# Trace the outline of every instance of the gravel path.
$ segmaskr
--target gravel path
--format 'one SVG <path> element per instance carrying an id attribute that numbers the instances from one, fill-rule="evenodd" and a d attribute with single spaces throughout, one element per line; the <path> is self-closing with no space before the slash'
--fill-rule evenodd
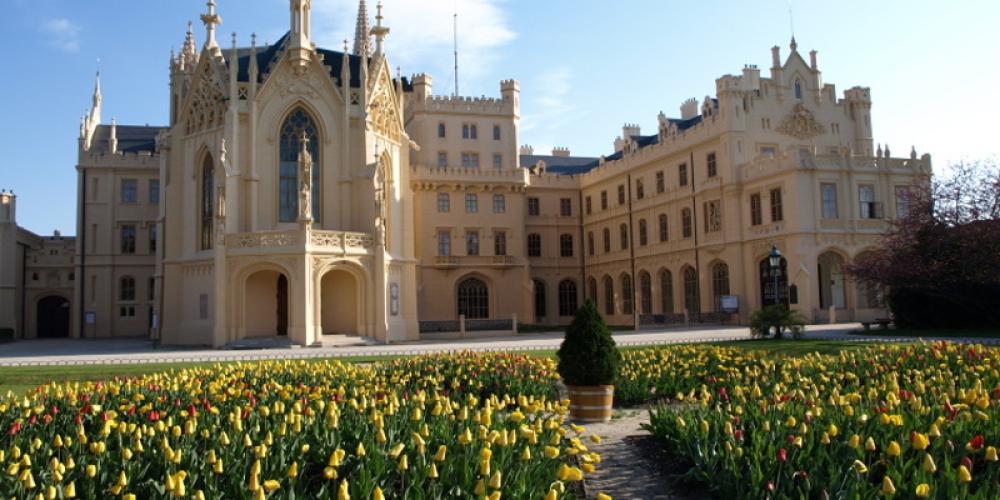
<path id="1" fill-rule="evenodd" d="M 602 439 L 601 444 L 588 444 L 589 448 L 601 455 L 602 461 L 595 472 L 584 479 L 589 498 L 593 498 L 598 493 L 604 493 L 616 500 L 701 499 L 706 498 L 703 492 L 688 491 L 670 482 L 669 476 L 684 471 L 670 471 L 666 465 L 661 447 L 650 434 L 640 428 L 641 424 L 650 422 L 648 410 L 644 408 L 615 410 L 615 417 L 608 423 L 586 424 L 587 432 L 599 435 Z"/>

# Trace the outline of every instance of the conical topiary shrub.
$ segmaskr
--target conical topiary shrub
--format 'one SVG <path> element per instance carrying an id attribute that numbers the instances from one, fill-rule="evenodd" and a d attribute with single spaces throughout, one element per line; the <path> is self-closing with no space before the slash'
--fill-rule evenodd
<path id="1" fill-rule="evenodd" d="M 563 342 L 558 352 L 558 371 L 567 386 L 589 386 L 612 385 L 617 375 L 621 357 L 609 330 L 595 304 L 589 298 L 577 312 L 574 320 L 568 328 Z"/>

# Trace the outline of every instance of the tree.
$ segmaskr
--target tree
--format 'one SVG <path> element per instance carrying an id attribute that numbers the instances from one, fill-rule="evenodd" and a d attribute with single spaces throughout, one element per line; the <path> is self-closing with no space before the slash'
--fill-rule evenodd
<path id="1" fill-rule="evenodd" d="M 908 215 L 891 222 L 890 229 L 876 250 L 865 254 L 847 267 L 847 272 L 855 279 L 864 283 L 885 287 L 887 301 L 898 326 L 920 328 L 1000 326 L 1000 246 L 1000 171 L 994 162 L 958 163 L 952 168 L 949 176 L 931 181 L 910 191 Z"/>
<path id="2" fill-rule="evenodd" d="M 577 312 L 573 321 L 566 330 L 565 338 L 558 351 L 558 371 L 565 384 L 576 386 L 612 385 L 618 373 L 621 357 L 609 330 L 593 301 L 588 299 Z"/>

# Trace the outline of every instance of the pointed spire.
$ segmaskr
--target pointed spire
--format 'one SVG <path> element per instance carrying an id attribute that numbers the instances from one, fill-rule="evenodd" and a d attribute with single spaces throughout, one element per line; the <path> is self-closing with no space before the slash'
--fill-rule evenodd
<path id="1" fill-rule="evenodd" d="M 798 46 L 796 41 L 794 35 L 791 37 L 790 48 L 792 52 L 796 52 Z"/>
<path id="2" fill-rule="evenodd" d="M 351 76 L 349 60 L 348 44 L 348 40 L 344 39 L 343 43 L 344 49 L 342 57 L 342 67 L 340 79 L 341 84 L 344 88 L 344 99 L 349 102 L 346 92 L 347 86 L 349 88 Z"/>
<path id="3" fill-rule="evenodd" d="M 376 46 L 375 53 L 380 55 L 383 54 L 383 44 L 385 36 L 390 32 L 389 27 L 383 26 L 382 22 L 383 18 L 382 11 L 383 6 L 381 0 L 380 0 L 377 5 L 376 26 L 370 32 L 375 36 L 376 42 Z"/>
<path id="4" fill-rule="evenodd" d="M 205 48 L 217 48 L 218 46 L 215 37 L 215 26 L 222 23 L 221 17 L 216 12 L 216 4 L 215 0 L 208 0 L 206 4 L 208 8 L 208 10 L 206 14 L 201 15 L 201 19 L 206 28 L 206 37 Z"/>
<path id="5" fill-rule="evenodd" d="M 353 52 L 354 55 L 362 55 L 362 51 L 366 53 L 370 52 L 370 34 L 369 20 L 365 0 L 360 0 L 359 3 Z"/>
<path id="6" fill-rule="evenodd" d="M 93 108 L 99 116 L 102 101 L 102 97 L 100 79 L 100 71 L 96 71 L 94 92 L 92 98 L 92 102 Z"/>
<path id="7" fill-rule="evenodd" d="M 180 56 L 179 55 L 181 69 L 192 68 L 196 65 L 198 57 L 198 52 L 196 48 L 196 44 L 193 31 L 193 23 L 189 20 L 187 30 Z"/>

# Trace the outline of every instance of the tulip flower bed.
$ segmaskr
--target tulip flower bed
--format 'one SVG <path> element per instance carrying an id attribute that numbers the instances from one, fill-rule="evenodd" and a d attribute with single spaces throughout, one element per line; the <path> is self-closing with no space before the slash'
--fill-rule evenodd
<path id="1" fill-rule="evenodd" d="M 908 498 L 1000 498 L 1000 466 L 997 449 L 1000 442 L 1000 349 L 945 343 L 900 346 L 881 345 L 834 355 L 811 354 L 801 358 L 778 359 L 763 353 L 720 347 L 680 347 L 627 353 L 622 377 L 631 397 L 655 398 L 671 392 L 676 395 L 653 406 L 649 430 L 662 440 L 671 453 L 691 463 L 691 474 L 721 496 L 736 498 L 875 498 L 880 496 Z"/>
<path id="2" fill-rule="evenodd" d="M 553 360 L 500 354 L 488 355 L 464 354 L 415 358 L 361 366 L 332 361 L 237 363 L 108 381 L 43 386 L 24 397 L 0 398 L 0 491 L 5 498 L 353 498 L 357 499 L 404 498 L 575 498 L 573 484 L 601 460 L 581 440 L 583 428 L 563 425 L 568 403 L 551 399 L 556 378 Z"/>

